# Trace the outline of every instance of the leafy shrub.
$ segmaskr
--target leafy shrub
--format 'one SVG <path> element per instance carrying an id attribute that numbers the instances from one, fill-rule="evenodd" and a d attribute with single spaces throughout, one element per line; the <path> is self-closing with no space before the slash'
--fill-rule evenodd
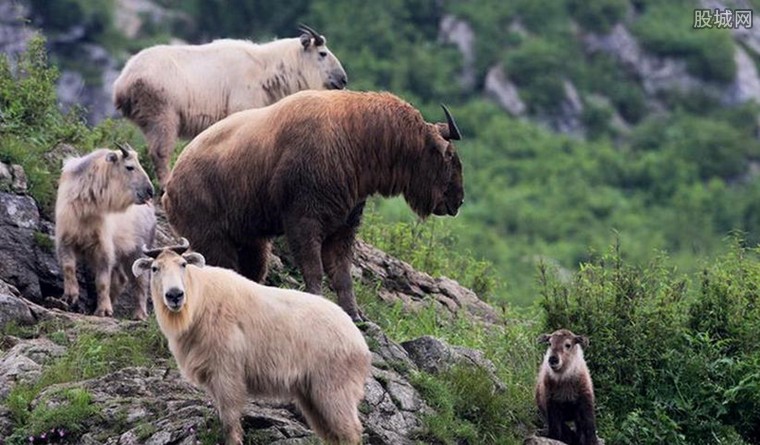
<path id="1" fill-rule="evenodd" d="M 760 259 L 737 246 L 727 255 L 705 270 L 700 291 L 694 296 L 685 277 L 679 277 L 662 256 L 642 268 L 626 263 L 619 247 L 583 266 L 573 282 L 561 283 L 542 270 L 542 306 L 546 315 L 546 330 L 564 327 L 589 336 L 591 340 L 586 356 L 594 381 L 602 436 L 614 443 L 656 444 L 661 443 L 754 443 L 757 439 L 760 410 L 760 387 L 755 367 L 760 359 L 755 335 L 760 315 L 753 302 L 757 294 L 756 276 L 760 271 Z"/>
<path id="2" fill-rule="evenodd" d="M 58 107 L 55 83 L 58 77 L 58 70 L 49 64 L 44 38 L 37 36 L 30 40 L 27 50 L 13 64 L 6 54 L 0 55 L 0 161 L 20 164 L 25 170 L 31 195 L 36 199 L 44 212 L 50 213 L 55 195 L 56 183 L 61 167 L 61 159 L 48 154 L 58 145 L 64 143 L 74 145 L 80 152 L 85 153 L 102 144 L 112 146 L 115 141 L 137 141 L 137 130 L 122 121 L 118 122 L 107 120 L 94 129 L 87 128 L 82 118 L 80 110 L 76 109 L 64 114 Z"/>
<path id="3" fill-rule="evenodd" d="M 530 108 L 534 111 L 551 112 L 565 97 L 563 82 L 561 75 L 566 65 L 568 53 L 557 43 L 540 38 L 535 38 L 526 41 L 508 54 L 505 64 L 507 74 L 521 90 Z"/>
<path id="4" fill-rule="evenodd" d="M 698 77 L 724 83 L 730 82 L 734 78 L 736 71 L 733 42 L 729 29 L 693 29 L 692 25 L 694 5 L 689 3 L 682 4 L 678 2 L 658 2 L 647 5 L 645 12 L 633 26 L 633 30 L 646 49 L 662 56 L 671 56 L 685 59 L 689 72 Z"/>
<path id="5" fill-rule="evenodd" d="M 603 33 L 607 32 L 618 22 L 623 18 L 628 6 L 628 0 L 568 0 L 567 5 L 571 15 L 575 19 L 585 28 L 595 32 Z"/>

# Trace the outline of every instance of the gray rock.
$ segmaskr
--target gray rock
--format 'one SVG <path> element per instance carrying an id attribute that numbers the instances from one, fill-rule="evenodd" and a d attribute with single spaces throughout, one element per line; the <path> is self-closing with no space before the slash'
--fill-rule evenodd
<path id="1" fill-rule="evenodd" d="M 404 342 L 400 345 L 408 352 L 409 356 L 416 366 L 427 373 L 436 374 L 446 371 L 455 365 L 475 366 L 484 369 L 488 374 L 496 390 L 501 390 L 506 387 L 496 374 L 496 369 L 494 365 L 481 351 L 457 346 L 451 346 L 436 338 L 429 336 L 425 336 Z"/>
<path id="2" fill-rule="evenodd" d="M 517 88 L 507 77 L 501 65 L 495 65 L 488 71 L 485 81 L 484 90 L 487 95 L 498 103 L 502 108 L 513 116 L 521 116 L 526 112 L 527 108 L 519 96 L 519 92 Z"/>
<path id="3" fill-rule="evenodd" d="M 472 28 L 468 22 L 450 14 L 447 14 L 442 17 L 439 27 L 439 40 L 456 45 L 462 56 L 462 70 L 459 77 L 459 82 L 463 89 L 471 90 L 475 86 L 476 80 L 475 64 L 476 56 L 474 46 L 476 36 Z"/>
<path id="4" fill-rule="evenodd" d="M 34 30 L 27 26 L 26 22 L 29 15 L 29 8 L 26 2 L 7 0 L 0 0 L 0 53 L 10 56 L 11 60 L 26 50 L 28 41 L 35 35 Z"/>
<path id="5" fill-rule="evenodd" d="M 85 76 L 80 72 L 69 70 L 63 70 L 57 84 L 57 93 L 64 112 L 74 106 L 82 106 L 86 111 L 87 122 L 93 125 L 108 117 L 117 117 L 118 115 L 111 101 L 112 93 L 112 86 L 119 73 L 118 64 L 115 58 L 109 54 L 107 50 L 101 46 L 89 43 L 84 43 L 77 40 L 68 43 L 76 48 L 77 62 L 98 74 Z"/>
<path id="6" fill-rule="evenodd" d="M 12 322 L 19 324 L 34 324 L 35 318 L 26 303 L 20 297 L 19 291 L 14 287 L 0 280 L 0 331 L 9 323 Z"/>
<path id="7" fill-rule="evenodd" d="M 13 164 L 11 167 L 12 180 L 11 187 L 12 191 L 19 193 L 25 193 L 27 190 L 27 179 L 24 171 L 21 165 Z"/>
<path id="8" fill-rule="evenodd" d="M 34 383 L 40 376 L 44 365 L 65 352 L 65 348 L 44 338 L 29 340 L 22 340 L 0 357 L 0 400 L 4 399 L 17 383 Z"/>
<path id="9" fill-rule="evenodd" d="M 34 201 L 31 197 L 4 193 L 0 193 L 0 279 L 4 280 L 16 287 L 22 294 L 36 301 L 40 301 L 42 297 L 39 278 L 37 277 L 34 235 L 34 229 L 39 225 L 39 214 Z"/>
<path id="10" fill-rule="evenodd" d="M 379 281 L 378 293 L 380 298 L 390 304 L 400 301 L 407 310 L 414 310 L 431 304 L 445 314 L 463 313 L 485 322 L 497 322 L 499 318 L 494 308 L 479 299 L 474 292 L 445 277 L 434 278 L 413 268 L 408 264 L 389 255 L 361 241 L 357 241 L 354 248 L 354 265 L 361 270 L 360 280 L 369 286 L 377 286 Z"/>
<path id="11" fill-rule="evenodd" d="M 565 443 L 560 441 L 538 436 L 533 435 L 533 436 L 528 437 L 523 441 L 523 445 L 565 445 Z M 603 439 L 597 437 L 598 445 L 604 445 L 605 443 Z"/>
<path id="12" fill-rule="evenodd" d="M 727 87 L 727 91 L 723 97 L 723 102 L 727 105 L 734 105 L 752 101 L 760 104 L 760 78 L 755 64 L 751 57 L 741 47 L 737 47 L 735 51 L 734 58 L 737 68 L 736 76 L 733 82 Z"/>

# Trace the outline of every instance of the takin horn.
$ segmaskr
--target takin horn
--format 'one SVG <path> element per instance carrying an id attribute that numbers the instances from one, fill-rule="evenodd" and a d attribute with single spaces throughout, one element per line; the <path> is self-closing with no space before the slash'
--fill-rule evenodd
<path id="1" fill-rule="evenodd" d="M 447 107 L 443 104 L 441 104 L 447 120 L 448 126 L 448 135 L 444 139 L 451 140 L 461 140 L 461 134 L 459 130 L 453 117 Z"/>
<path id="2" fill-rule="evenodd" d="M 299 24 L 299 31 L 309 34 L 314 38 L 314 42 L 315 46 L 319 46 L 324 44 L 324 38 L 316 31 L 312 28 L 307 25 L 303 24 Z"/>
<path id="3" fill-rule="evenodd" d="M 179 245 L 165 247 L 161 248 L 147 249 L 147 246 L 143 245 L 142 250 L 143 254 L 154 259 L 158 257 L 162 252 L 166 250 L 170 250 L 180 255 L 181 255 L 187 251 L 189 247 L 189 242 L 186 238 L 182 237 Z"/>
<path id="4" fill-rule="evenodd" d="M 118 143 L 117 141 L 116 145 L 118 149 L 122 152 L 124 160 L 125 159 L 126 159 L 130 156 L 130 152 L 132 148 L 129 144 L 123 143 Z"/>

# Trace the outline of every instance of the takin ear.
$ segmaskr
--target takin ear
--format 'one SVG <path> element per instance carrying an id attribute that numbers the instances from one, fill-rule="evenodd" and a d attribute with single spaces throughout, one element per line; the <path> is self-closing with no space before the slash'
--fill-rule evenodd
<path id="1" fill-rule="evenodd" d="M 140 258 L 133 263 L 132 268 L 132 272 L 135 277 L 138 277 L 151 268 L 153 260 L 152 258 Z"/>
<path id="2" fill-rule="evenodd" d="M 194 265 L 197 267 L 201 268 L 205 266 L 205 259 L 202 254 L 195 252 L 190 253 L 186 253 L 181 256 L 186 260 L 188 264 Z"/>
<path id="3" fill-rule="evenodd" d="M 580 344 L 584 349 L 588 347 L 589 345 L 589 338 L 585 336 L 577 335 L 576 335 L 574 339 L 574 340 L 576 344 Z"/>
<path id="4" fill-rule="evenodd" d="M 305 33 L 300 35 L 300 42 L 305 50 L 308 49 L 312 42 L 312 37 L 308 34 Z"/>
<path id="5" fill-rule="evenodd" d="M 112 163 L 116 163 L 116 162 L 118 159 L 118 155 L 114 152 L 109 152 L 107 156 L 106 157 L 106 161 Z"/>
<path id="6" fill-rule="evenodd" d="M 540 344 L 549 344 L 551 336 L 548 334 L 542 334 L 537 338 L 537 342 Z"/>

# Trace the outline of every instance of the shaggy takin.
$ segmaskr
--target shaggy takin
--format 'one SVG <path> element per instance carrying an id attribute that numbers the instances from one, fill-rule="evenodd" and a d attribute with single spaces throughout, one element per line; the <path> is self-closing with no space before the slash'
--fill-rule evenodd
<path id="1" fill-rule="evenodd" d="M 173 228 L 205 254 L 210 264 L 234 269 L 259 283 L 266 276 L 266 262 L 272 238 L 284 233 L 305 281 L 307 293 L 320 294 L 323 270 L 327 272 L 340 304 L 354 320 L 360 319 L 353 292 L 350 270 L 354 240 L 366 199 L 376 193 L 386 197 L 401 195 L 419 216 L 456 214 L 464 196 L 461 164 L 451 140 L 459 139 L 459 131 L 447 110 L 448 123 L 428 124 L 414 107 L 389 93 L 337 91 L 305 91 L 290 96 L 268 107 L 239 112 L 217 123 L 194 139 L 180 156 L 166 186 L 163 204 Z"/>
<path id="2" fill-rule="evenodd" d="M 79 300 L 79 288 L 76 275 L 77 259 L 82 258 L 94 274 L 97 296 L 96 316 L 113 316 L 112 301 L 120 295 L 131 276 L 129 272 L 132 262 L 141 256 L 140 246 L 152 244 L 155 232 L 156 220 L 153 205 L 148 202 L 153 195 L 153 188 L 147 175 L 139 163 L 137 153 L 119 145 L 120 151 L 100 149 L 82 157 L 68 159 L 64 164 L 59 184 L 55 209 L 55 238 L 57 255 L 62 268 L 64 281 L 64 299 L 74 306 Z M 144 280 L 137 280 L 135 289 L 137 301 L 134 317 L 138 319 L 146 319 L 147 286 Z"/>
<path id="3" fill-rule="evenodd" d="M 538 374 L 536 389 L 536 401 L 541 415 L 548 424 L 548 437 L 573 445 L 597 445 L 594 405 L 594 392 L 591 378 L 583 354 L 583 348 L 588 346 L 588 338 L 573 334 L 570 330 L 562 329 L 549 334 L 544 334 L 539 338 L 539 342 L 549 344 Z M 566 422 L 574 422 L 575 430 L 570 429 Z"/>
<path id="4" fill-rule="evenodd" d="M 326 299 L 294 290 L 278 289 L 257 284 L 228 269 L 206 266 L 203 256 L 198 253 L 184 253 L 189 245 L 184 238 L 180 246 L 144 252 L 150 257 L 137 260 L 131 269 L 136 276 L 150 270 L 151 296 L 160 328 L 168 340 L 169 346 L 183 376 L 191 382 L 205 389 L 214 401 L 219 413 L 228 445 L 242 443 L 242 430 L 239 418 L 248 395 L 284 399 L 294 399 L 313 430 L 325 441 L 332 444 L 360 444 L 362 426 L 358 417 L 358 405 L 364 395 L 364 384 L 369 372 L 371 356 L 363 336 L 340 307 Z"/>
<path id="5" fill-rule="evenodd" d="M 347 76 L 339 60 L 327 49 L 325 37 L 303 24 L 300 38 L 281 39 L 264 44 L 255 44 L 249 41 L 225 39 L 202 45 L 159 45 L 140 51 L 129 60 L 114 84 L 114 103 L 124 116 L 133 121 L 144 133 L 158 180 L 163 185 L 168 174 L 168 165 L 177 137 L 192 138 L 217 121 L 237 111 L 269 105 L 290 94 L 307 89 L 343 89 L 347 83 Z"/>

